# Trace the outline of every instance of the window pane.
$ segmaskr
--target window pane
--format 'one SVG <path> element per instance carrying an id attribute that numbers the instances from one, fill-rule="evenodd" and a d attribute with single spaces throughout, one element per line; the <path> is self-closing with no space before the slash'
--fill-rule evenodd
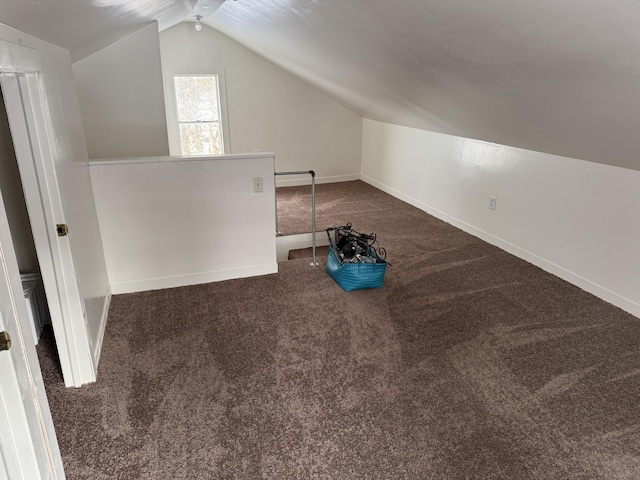
<path id="1" fill-rule="evenodd" d="M 196 155 L 219 154 L 223 153 L 221 146 L 221 138 L 219 124 L 218 122 L 210 123 L 180 123 L 181 149 L 183 155 Z"/>
<path id="2" fill-rule="evenodd" d="M 177 104 L 178 121 L 219 121 L 219 112 L 217 78 L 216 76 L 187 76 L 183 77 L 175 76 L 174 80 Z"/>

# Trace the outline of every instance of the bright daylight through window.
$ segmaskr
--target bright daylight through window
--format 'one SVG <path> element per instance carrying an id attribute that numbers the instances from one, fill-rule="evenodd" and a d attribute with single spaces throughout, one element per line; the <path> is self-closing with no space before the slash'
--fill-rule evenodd
<path id="1" fill-rule="evenodd" d="M 218 83 L 217 75 L 197 76 L 175 76 L 174 81 L 177 109 L 177 114 L 180 138 L 181 155 L 196 155 L 219 154 L 224 153 Z"/>

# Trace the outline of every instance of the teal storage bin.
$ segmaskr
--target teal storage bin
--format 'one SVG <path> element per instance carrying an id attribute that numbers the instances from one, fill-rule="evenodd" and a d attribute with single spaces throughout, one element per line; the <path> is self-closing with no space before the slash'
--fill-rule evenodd
<path id="1" fill-rule="evenodd" d="M 381 288 L 384 284 L 384 276 L 386 272 L 387 262 L 382 258 L 378 256 L 375 249 L 367 247 L 367 255 L 361 261 L 355 262 L 346 262 L 341 259 L 335 243 L 330 232 L 337 229 L 335 228 L 327 229 L 330 245 L 326 268 L 327 273 L 346 291 L 351 291 L 361 289 L 370 289 Z"/>

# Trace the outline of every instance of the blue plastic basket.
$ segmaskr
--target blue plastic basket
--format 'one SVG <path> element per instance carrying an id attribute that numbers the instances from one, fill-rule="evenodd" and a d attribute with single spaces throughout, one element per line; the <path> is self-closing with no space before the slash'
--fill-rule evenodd
<path id="1" fill-rule="evenodd" d="M 326 268 L 327 273 L 346 291 L 351 291 L 361 289 L 367 289 L 382 288 L 387 265 L 387 262 L 375 263 L 346 263 L 341 261 L 333 245 L 330 245 Z"/>

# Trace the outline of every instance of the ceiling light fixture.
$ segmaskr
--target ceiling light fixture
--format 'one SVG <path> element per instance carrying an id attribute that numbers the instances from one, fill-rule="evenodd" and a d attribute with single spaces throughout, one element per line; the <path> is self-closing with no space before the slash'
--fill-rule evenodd
<path id="1" fill-rule="evenodd" d="M 201 23 L 201 19 L 204 18 L 200 15 L 196 15 L 195 18 L 196 19 L 195 28 L 196 31 L 201 31 L 202 27 Z"/>

